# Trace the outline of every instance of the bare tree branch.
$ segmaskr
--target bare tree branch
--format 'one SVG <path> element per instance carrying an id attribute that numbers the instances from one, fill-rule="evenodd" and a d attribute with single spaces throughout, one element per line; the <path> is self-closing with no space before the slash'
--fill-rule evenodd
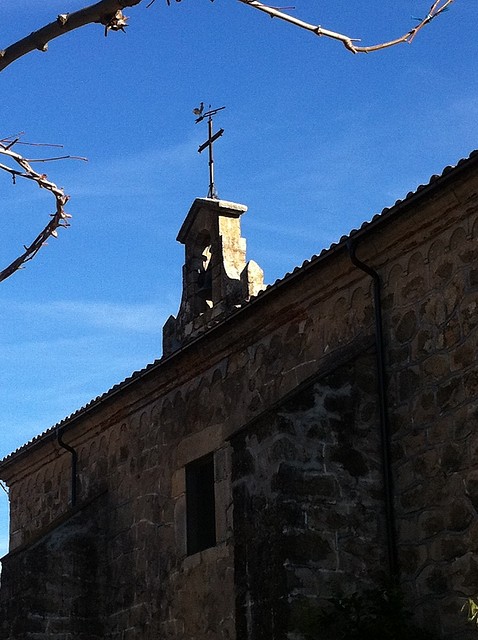
<path id="1" fill-rule="evenodd" d="M 50 41 L 73 30 L 92 23 L 99 23 L 105 26 L 105 34 L 110 30 L 124 30 L 128 19 L 121 13 L 124 8 L 139 5 L 143 0 L 101 0 L 95 4 L 69 14 L 65 13 L 58 15 L 56 20 L 25 37 L 0 52 L 0 72 L 19 58 L 34 50 L 46 51 Z M 428 13 L 419 23 L 405 34 L 392 40 L 378 44 L 364 47 L 356 44 L 360 39 L 351 37 L 296 18 L 277 8 L 262 3 L 257 0 L 237 0 L 242 3 L 292 24 L 298 27 L 312 32 L 316 35 L 341 41 L 347 49 L 354 53 L 367 53 L 394 46 L 401 43 L 411 43 L 419 31 L 433 19 L 445 11 L 454 0 L 438 0 L 434 1 Z M 166 0 L 169 5 L 171 0 Z"/>
<path id="2" fill-rule="evenodd" d="M 55 213 L 51 214 L 49 222 L 28 247 L 24 245 L 24 252 L 0 272 L 0 282 L 9 277 L 35 256 L 50 236 L 57 237 L 57 228 L 70 226 L 68 221 L 71 216 L 63 209 L 70 197 L 54 183 L 47 179 L 46 174 L 41 174 L 35 171 L 24 157 L 11 149 L 19 141 L 15 139 L 10 141 L 4 140 L 0 141 L 0 154 L 13 164 L 12 166 L 0 162 L 0 169 L 10 173 L 15 184 L 17 178 L 22 178 L 36 182 L 40 188 L 50 191 L 55 198 Z M 36 161 L 47 161 L 51 159 L 45 158 Z"/>
<path id="3" fill-rule="evenodd" d="M 420 30 L 433 19 L 439 15 L 448 8 L 454 0 L 437 0 L 432 4 L 428 13 L 424 18 L 420 20 L 419 24 L 400 37 L 383 43 L 369 46 L 359 46 L 353 43 L 359 42 L 360 38 L 352 38 L 346 35 L 326 29 L 318 25 L 314 25 L 298 19 L 275 8 L 261 3 L 257 0 L 237 0 L 240 2 L 266 13 L 272 17 L 276 17 L 292 24 L 300 28 L 310 31 L 316 35 L 334 39 L 342 42 L 347 49 L 354 53 L 367 53 L 391 47 L 403 43 L 411 43 Z"/>
<path id="4" fill-rule="evenodd" d="M 50 41 L 73 30 L 92 23 L 99 23 L 105 26 L 105 33 L 109 30 L 124 30 L 127 20 L 122 13 L 122 8 L 136 6 L 143 0 L 102 0 L 95 4 L 72 13 L 59 14 L 55 21 L 43 27 L 11 45 L 5 49 L 0 51 L 0 72 L 19 58 L 34 50 L 46 51 Z"/>

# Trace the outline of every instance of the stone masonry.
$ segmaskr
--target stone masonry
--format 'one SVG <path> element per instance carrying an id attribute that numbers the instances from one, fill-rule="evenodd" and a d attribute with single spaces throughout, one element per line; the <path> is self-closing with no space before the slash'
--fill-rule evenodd
<path id="1" fill-rule="evenodd" d="M 0 462 L 0 477 L 10 487 L 11 515 L 10 553 L 4 558 L 0 599 L 0 627 L 2 640 L 140 640 L 286 640 L 298 640 L 294 610 L 305 598 L 319 602 L 340 587 L 345 593 L 379 583 L 388 572 L 379 423 L 373 279 L 351 262 L 346 237 L 258 295 L 261 284 L 258 268 L 247 270 L 238 223 L 243 205 L 225 204 L 227 224 L 216 226 L 222 205 L 202 199 L 183 228 L 186 245 L 185 291 L 178 316 L 165 327 L 165 355 Z M 386 403 L 391 425 L 392 465 L 401 583 L 417 621 L 446 640 L 466 640 L 477 635 L 460 610 L 467 597 L 478 595 L 478 376 L 476 367 L 478 307 L 478 157 L 475 153 L 352 234 L 358 258 L 380 276 L 385 349 Z M 210 466 L 213 500 L 204 504 L 213 516 L 213 541 L 191 554 L 187 534 L 195 525 L 189 487 L 199 460 Z M 78 504 L 71 508 L 71 454 L 58 444 L 57 430 L 78 455 Z M 225 264 L 230 246 L 242 254 L 233 274 Z M 187 251 L 194 238 L 198 239 L 204 268 Z"/>
<path id="2" fill-rule="evenodd" d="M 384 578 L 386 562 L 379 438 L 375 425 L 377 407 L 374 355 L 362 352 L 358 357 L 346 349 L 340 360 L 351 357 L 328 373 L 320 376 L 271 411 L 231 438 L 233 449 L 232 478 L 233 482 L 237 619 L 239 637 L 287 639 L 289 631 L 294 630 L 294 610 L 305 603 L 325 606 L 327 597 L 340 591 L 344 582 L 353 590 L 373 585 Z"/>

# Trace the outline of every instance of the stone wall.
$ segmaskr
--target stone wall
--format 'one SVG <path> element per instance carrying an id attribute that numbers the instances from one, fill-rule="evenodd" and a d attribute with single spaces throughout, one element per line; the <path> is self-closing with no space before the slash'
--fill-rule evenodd
<path id="1" fill-rule="evenodd" d="M 344 588 L 358 589 L 380 582 L 385 576 L 387 550 L 385 534 L 374 356 L 362 353 L 306 387 L 231 439 L 233 447 L 233 478 L 237 624 L 237 640 L 284 640 L 290 636 L 296 622 L 294 611 L 306 602 L 312 606 L 323 606 L 328 598 Z"/>
<path id="2" fill-rule="evenodd" d="M 389 400 L 394 433 L 395 475 L 403 584 L 415 606 L 418 620 L 449 637 L 473 637 L 477 633 L 463 628 L 464 615 L 459 613 L 466 597 L 478 593 L 478 535 L 477 466 L 478 438 L 476 430 L 478 411 L 478 391 L 476 366 L 478 310 L 478 281 L 476 268 L 478 253 L 477 194 L 475 190 L 455 192 L 456 200 L 447 203 L 433 202 L 437 225 L 428 230 L 421 243 L 409 241 L 409 250 L 387 269 L 385 296 L 386 313 L 385 324 L 388 344 Z"/>
<path id="3" fill-rule="evenodd" d="M 352 264 L 344 243 L 293 274 L 185 348 L 135 376 L 65 423 L 64 440 L 79 452 L 79 505 L 106 492 L 101 530 L 105 542 L 101 575 L 107 586 L 101 604 L 106 639 L 210 640 L 235 637 L 235 610 L 240 638 L 260 638 L 259 618 L 269 631 L 290 613 L 278 610 L 273 601 L 283 595 L 326 594 L 340 581 L 345 589 L 373 582 L 384 568 L 377 444 L 378 433 L 372 351 L 374 324 L 371 278 Z M 416 204 L 411 201 L 386 224 L 365 234 L 356 248 L 358 257 L 377 270 L 382 281 L 389 410 L 393 429 L 394 474 L 403 584 L 418 618 L 447 638 L 468 637 L 460 609 L 465 597 L 478 592 L 477 542 L 478 520 L 476 351 L 478 178 L 472 173 L 455 179 L 451 188 L 438 189 Z M 11 555 L 5 562 L 2 593 L 12 593 L 10 563 L 23 563 L 22 575 L 28 580 L 30 545 L 59 519 L 69 513 L 70 459 L 51 432 L 2 467 L 1 476 L 11 489 Z M 214 453 L 217 546 L 187 556 L 185 474 L 188 463 Z M 270 562 L 251 574 L 259 554 L 253 544 L 252 514 L 270 553 Z M 58 580 L 50 565 L 42 565 L 43 580 Z M 15 616 L 9 608 L 11 638 Z M 268 575 L 278 577 L 272 592 Z"/>
<path id="4" fill-rule="evenodd" d="M 104 553 L 104 528 L 100 526 L 101 502 L 88 505 L 52 527 L 29 545 L 4 559 L 2 570 L 2 588 L 0 592 L 0 631 L 3 640 L 35 640 L 39 639 L 62 640 L 73 637 L 79 640 L 99 640 L 105 637 L 103 623 L 103 604 L 105 592 Z"/>

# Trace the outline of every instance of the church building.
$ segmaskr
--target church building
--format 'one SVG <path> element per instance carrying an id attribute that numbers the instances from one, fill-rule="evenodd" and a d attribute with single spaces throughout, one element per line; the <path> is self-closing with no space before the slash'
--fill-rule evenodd
<path id="1" fill-rule="evenodd" d="M 313 637 L 302 626 L 310 611 L 319 610 L 338 592 L 350 594 L 398 580 L 416 624 L 442 639 L 467 640 L 478 633 L 461 608 L 478 595 L 478 152 L 473 154 L 344 237 L 268 287 L 258 264 L 246 260 L 246 241 L 241 235 L 241 219 L 248 207 L 213 197 L 195 199 L 179 231 L 178 241 L 184 245 L 183 290 L 179 311 L 165 323 L 162 356 L 0 461 L 0 479 L 9 486 L 11 520 L 9 553 L 2 559 L 0 598 L 1 640 L 302 640 Z"/>

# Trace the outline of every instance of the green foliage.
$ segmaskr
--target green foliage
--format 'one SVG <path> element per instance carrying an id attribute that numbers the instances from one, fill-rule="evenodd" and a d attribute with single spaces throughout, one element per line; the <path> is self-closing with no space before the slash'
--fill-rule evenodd
<path id="1" fill-rule="evenodd" d="M 406 608 L 403 594 L 399 588 L 393 587 L 369 589 L 361 593 L 357 593 L 347 596 L 338 596 L 328 599 L 329 605 L 323 608 L 315 607 L 303 602 L 294 612 L 294 627 L 301 632 L 306 640 L 411 640 L 435 640 L 437 637 L 415 626 L 411 620 L 411 614 Z"/>
<path id="2" fill-rule="evenodd" d="M 467 621 L 478 625 L 478 596 L 473 597 L 469 597 L 466 601 L 461 610 L 461 611 L 465 613 L 467 617 Z"/>

